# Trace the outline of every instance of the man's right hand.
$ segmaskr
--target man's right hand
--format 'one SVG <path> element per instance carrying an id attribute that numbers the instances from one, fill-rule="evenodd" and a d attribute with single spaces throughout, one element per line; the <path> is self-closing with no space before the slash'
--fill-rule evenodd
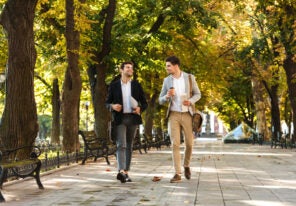
<path id="1" fill-rule="evenodd" d="M 166 97 L 169 98 L 175 95 L 175 90 L 172 86 L 168 91 Z"/>
<path id="2" fill-rule="evenodd" d="M 122 105 L 118 104 L 112 104 L 112 106 L 111 106 L 113 110 L 116 110 L 114 111 L 120 112 L 122 109 Z"/>

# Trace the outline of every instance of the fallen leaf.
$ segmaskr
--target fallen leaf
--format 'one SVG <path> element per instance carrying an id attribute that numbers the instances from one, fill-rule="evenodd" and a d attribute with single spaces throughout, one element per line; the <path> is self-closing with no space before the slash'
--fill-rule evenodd
<path id="1" fill-rule="evenodd" d="M 161 177 L 155 176 L 154 176 L 152 180 L 154 182 L 160 181 L 161 179 Z"/>

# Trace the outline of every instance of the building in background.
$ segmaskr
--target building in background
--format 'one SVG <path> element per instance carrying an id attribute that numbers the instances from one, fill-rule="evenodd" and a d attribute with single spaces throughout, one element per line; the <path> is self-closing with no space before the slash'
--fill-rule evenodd
<path id="1" fill-rule="evenodd" d="M 215 137 L 220 136 L 224 136 L 228 132 L 226 128 L 223 123 L 223 121 L 219 119 L 217 115 L 212 111 L 205 111 L 207 112 L 203 112 L 203 123 L 202 127 L 201 136 L 211 136 Z"/>

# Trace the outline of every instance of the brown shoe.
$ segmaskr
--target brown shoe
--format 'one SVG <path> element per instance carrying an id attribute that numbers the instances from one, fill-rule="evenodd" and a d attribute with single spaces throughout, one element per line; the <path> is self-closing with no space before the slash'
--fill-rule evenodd
<path id="1" fill-rule="evenodd" d="M 184 167 L 184 171 L 186 179 L 189 179 L 187 180 L 191 179 L 191 174 L 190 167 Z"/>
<path id="2" fill-rule="evenodd" d="M 181 176 L 179 174 L 175 174 L 174 176 L 170 181 L 170 183 L 176 183 L 181 181 Z"/>

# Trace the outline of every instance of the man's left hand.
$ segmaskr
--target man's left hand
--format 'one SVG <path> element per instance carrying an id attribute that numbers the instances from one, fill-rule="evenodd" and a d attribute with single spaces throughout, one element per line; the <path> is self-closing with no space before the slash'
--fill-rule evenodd
<path id="1" fill-rule="evenodd" d="M 136 114 L 140 115 L 140 107 L 137 107 L 133 109 L 133 113 Z"/>
<path id="2" fill-rule="evenodd" d="M 186 101 L 183 101 L 183 105 L 186 106 L 190 106 L 191 104 L 192 103 L 188 100 L 184 100 Z"/>

